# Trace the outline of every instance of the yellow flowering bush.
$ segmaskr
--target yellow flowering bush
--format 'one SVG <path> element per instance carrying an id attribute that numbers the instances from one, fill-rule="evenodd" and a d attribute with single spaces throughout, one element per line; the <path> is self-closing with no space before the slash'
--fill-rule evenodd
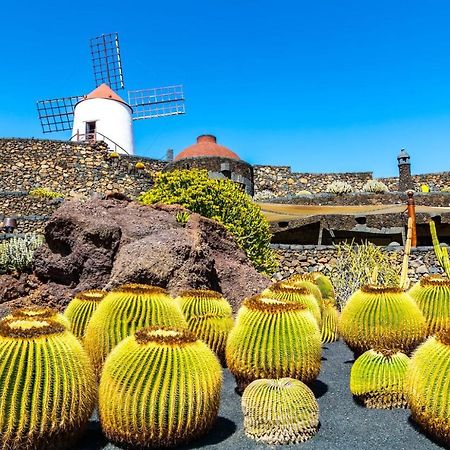
<path id="1" fill-rule="evenodd" d="M 267 274 L 273 273 L 277 266 L 277 257 L 269 246 L 271 237 L 268 223 L 262 214 L 259 206 L 252 202 L 251 197 L 244 192 L 237 184 L 228 179 L 210 179 L 206 170 L 192 169 L 194 170 L 177 170 L 156 175 L 154 187 L 138 198 L 144 204 L 162 203 L 167 204 L 179 204 L 192 211 L 219 222 L 231 233 L 253 263 L 257 270 Z"/>

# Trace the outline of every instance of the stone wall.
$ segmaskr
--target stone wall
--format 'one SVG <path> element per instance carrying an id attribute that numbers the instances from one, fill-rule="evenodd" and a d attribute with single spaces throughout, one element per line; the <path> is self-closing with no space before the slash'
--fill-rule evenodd
<path id="1" fill-rule="evenodd" d="M 120 191 L 130 196 L 135 196 L 148 190 L 151 186 L 154 173 L 165 168 L 166 162 L 147 158 L 124 155 L 117 157 L 111 157 L 111 151 L 106 148 L 106 144 L 102 142 L 90 144 L 60 141 L 25 139 L 0 139 L 0 191 L 29 191 L 34 188 L 41 187 L 67 194 L 75 192 L 89 195 L 95 192 L 104 192 L 110 190 Z M 136 162 L 144 163 L 144 169 L 136 169 Z"/>
<path id="2" fill-rule="evenodd" d="M 291 195 L 295 195 L 302 191 L 308 191 L 312 193 L 325 192 L 328 185 L 335 181 L 344 181 L 350 183 L 354 189 L 360 190 L 366 182 L 372 178 L 372 172 L 336 173 L 298 173 L 292 172 L 290 166 L 267 166 L 257 165 L 253 167 L 254 173 L 254 189 L 255 195 L 264 191 L 268 191 L 272 192 L 274 197 L 285 197 Z"/>
<path id="3" fill-rule="evenodd" d="M 295 273 L 302 273 L 314 271 L 320 271 L 329 276 L 332 269 L 336 262 L 337 252 L 337 247 L 333 246 L 291 245 L 278 244 L 272 246 L 280 257 L 280 266 L 278 271 L 274 274 L 273 279 L 278 280 L 284 279 Z M 432 247 L 418 247 L 411 250 L 411 254 L 409 260 L 409 277 L 412 283 L 418 281 L 421 276 L 428 274 L 442 272 L 437 261 Z M 397 246 L 384 247 L 384 251 L 393 252 L 396 256 L 396 260 L 400 266 L 403 256 L 403 247 Z"/>

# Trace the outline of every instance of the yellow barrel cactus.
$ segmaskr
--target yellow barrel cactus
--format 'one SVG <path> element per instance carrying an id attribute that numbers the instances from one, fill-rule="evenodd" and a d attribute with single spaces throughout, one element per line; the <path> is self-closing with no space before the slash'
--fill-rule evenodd
<path id="1" fill-rule="evenodd" d="M 70 322 L 64 316 L 53 309 L 48 307 L 34 306 L 25 306 L 17 309 L 13 309 L 9 315 L 4 318 L 8 319 L 12 318 L 23 319 L 34 319 L 38 320 L 43 319 L 48 319 L 53 320 L 59 323 L 65 327 L 65 328 L 70 329 Z"/>
<path id="2" fill-rule="evenodd" d="M 295 274 L 286 279 L 279 282 L 281 285 L 288 286 L 294 288 L 305 288 L 309 293 L 313 294 L 317 301 L 321 310 L 323 309 L 323 297 L 320 289 L 313 274 L 314 273 L 304 273 L 302 274 Z"/>
<path id="3" fill-rule="evenodd" d="M 450 375 L 450 329 L 441 331 L 435 336 L 430 337 L 413 353 L 406 375 L 405 388 L 412 417 L 419 425 L 431 435 L 444 443 L 446 447 L 450 446 L 450 391 L 449 387 Z"/>
<path id="4" fill-rule="evenodd" d="M 311 275 L 315 283 L 318 287 L 322 295 L 322 299 L 329 298 L 335 298 L 335 293 L 333 285 L 329 277 L 325 276 L 323 273 L 319 272 L 311 272 Z"/>
<path id="5" fill-rule="evenodd" d="M 316 320 L 320 328 L 322 320 L 320 307 L 315 296 L 305 287 L 292 287 L 283 283 L 278 282 L 263 291 L 262 296 L 270 298 L 274 298 L 282 301 L 298 303 L 308 309 Z"/>
<path id="6" fill-rule="evenodd" d="M 81 340 L 83 340 L 87 326 L 93 314 L 97 308 L 100 302 L 108 292 L 100 290 L 88 290 L 79 293 L 73 298 L 67 306 L 64 312 L 64 315 L 68 320 L 70 324 L 70 330 L 75 336 Z"/>
<path id="7" fill-rule="evenodd" d="M 258 441 L 268 445 L 284 445 L 301 443 L 313 437 L 317 432 L 319 425 L 319 406 L 310 388 L 300 381 L 292 378 L 284 378 L 280 379 L 259 379 L 252 382 L 245 390 L 242 397 L 242 408 L 244 416 L 244 430 L 246 435 Z"/>
<path id="8" fill-rule="evenodd" d="M 298 379 L 304 382 L 310 382 L 317 378 L 320 371 L 321 361 L 321 341 L 320 332 L 316 321 L 308 309 L 299 304 L 261 296 L 260 295 L 245 299 L 238 312 L 235 325 L 228 338 L 226 349 L 226 361 L 228 367 L 236 379 L 238 391 L 242 391 L 250 382 L 260 378 L 277 378 L 290 377 Z"/>
<path id="9" fill-rule="evenodd" d="M 222 380 L 222 371 L 217 357 L 203 341 L 197 339 L 189 330 L 172 327 L 148 327 L 140 330 L 117 345 L 106 360 L 100 381 L 99 394 L 99 413 L 101 425 L 106 436 L 111 440 L 122 445 L 140 447 L 164 447 L 175 446 L 196 438 L 209 430 L 217 417 L 220 399 Z"/>
<path id="10" fill-rule="evenodd" d="M 427 322 L 428 330 L 428 335 L 432 335 L 450 326 L 450 279 L 437 275 L 425 276 L 409 290 L 410 296 L 414 299 L 424 315 Z"/>
<path id="11" fill-rule="evenodd" d="M 332 298 L 324 298 L 324 308 L 322 314 L 322 320 L 321 331 L 322 343 L 329 343 L 337 341 L 339 338 L 338 325 L 339 327 L 339 312 L 336 306 L 335 300 Z"/>
<path id="12" fill-rule="evenodd" d="M 372 348 L 396 349 L 408 353 L 424 340 L 426 335 L 426 323 L 423 315 L 413 299 L 408 294 L 398 287 L 389 287 L 377 285 L 366 285 L 351 295 L 341 313 L 339 329 L 341 335 L 348 346 L 356 354 L 360 354 Z"/>
<path id="13" fill-rule="evenodd" d="M 371 350 L 367 351 L 357 358 L 351 369 L 350 378 L 350 390 L 354 397 L 367 407 L 383 409 L 403 408 L 407 405 L 404 386 L 405 376 L 409 362 L 408 356 L 395 350 Z"/>
<path id="14" fill-rule="evenodd" d="M 138 284 L 126 284 L 110 291 L 103 299 L 92 316 L 87 327 L 84 341 L 84 345 L 93 363 L 95 373 L 99 376 L 104 362 L 108 354 L 121 340 L 142 328 L 155 325 L 187 328 L 187 324 L 178 304 L 164 289 L 150 285 Z"/>
<path id="15" fill-rule="evenodd" d="M 232 316 L 232 308 L 228 301 L 218 292 L 205 289 L 193 289 L 182 292 L 177 298 L 187 322 L 193 317 L 203 316 L 205 314 L 211 314 L 215 316 L 225 317 L 226 316 Z"/>
<path id="16" fill-rule="evenodd" d="M 36 450 L 64 448 L 78 435 L 87 423 L 94 409 L 97 394 L 94 374 L 88 357 L 78 340 L 61 324 L 51 319 L 37 318 L 12 318 L 0 320 L 0 450 Z"/>

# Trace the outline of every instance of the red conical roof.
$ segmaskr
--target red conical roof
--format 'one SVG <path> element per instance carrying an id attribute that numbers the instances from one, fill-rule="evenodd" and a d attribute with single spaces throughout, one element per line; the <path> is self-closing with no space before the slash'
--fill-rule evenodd
<path id="1" fill-rule="evenodd" d="M 87 95 L 86 94 L 85 99 L 91 99 L 98 98 L 107 99 L 111 99 L 127 104 L 123 99 L 110 88 L 107 84 L 103 83 Z"/>
<path id="2" fill-rule="evenodd" d="M 197 138 L 197 143 L 188 147 L 181 152 L 175 157 L 175 161 L 187 158 L 200 157 L 217 157 L 234 159 L 238 160 L 240 159 L 238 155 L 226 147 L 221 145 L 217 144 L 215 136 L 209 135 L 202 135 Z"/>

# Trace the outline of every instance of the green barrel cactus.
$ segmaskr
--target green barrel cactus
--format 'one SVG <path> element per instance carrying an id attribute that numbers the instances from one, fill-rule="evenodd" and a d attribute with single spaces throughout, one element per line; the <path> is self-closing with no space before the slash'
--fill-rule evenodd
<path id="1" fill-rule="evenodd" d="M 51 319 L 33 318 L 14 318 L 4 318 L 0 323 L 0 450 L 37 450 L 63 448 L 72 441 L 87 423 L 94 409 L 97 394 L 95 378 L 88 356 L 75 336 L 59 323 Z"/>
<path id="2" fill-rule="evenodd" d="M 306 382 L 310 382 L 317 378 L 320 371 L 321 359 L 321 341 L 320 332 L 316 321 L 308 309 L 299 304 L 265 297 L 258 295 L 245 300 L 238 311 L 235 325 L 229 335 L 226 347 L 226 358 L 227 366 L 235 377 L 238 391 L 242 391 L 249 383 L 260 378 L 276 378 L 291 377 Z"/>
<path id="3" fill-rule="evenodd" d="M 70 324 L 70 330 L 78 339 L 83 340 L 87 326 L 93 314 L 97 308 L 100 302 L 108 292 L 100 290 L 88 290 L 79 293 L 73 298 L 67 306 L 64 312 L 64 315 L 68 320 Z"/>
<path id="4" fill-rule="evenodd" d="M 422 428 L 437 439 L 444 442 L 446 446 L 450 446 L 450 391 L 449 387 L 450 375 L 450 330 L 446 329 L 427 339 L 413 354 L 406 375 L 405 389 L 412 417 Z"/>
<path id="5" fill-rule="evenodd" d="M 298 303 L 308 309 L 316 320 L 320 328 L 322 322 L 321 313 L 321 308 L 320 308 L 316 298 L 306 287 L 292 287 L 283 283 L 278 282 L 263 291 L 262 296 L 276 299 L 288 302 Z"/>
<path id="6" fill-rule="evenodd" d="M 410 359 L 403 353 L 393 350 L 375 350 L 371 349 L 361 355 L 355 362 L 352 367 L 350 375 L 350 390 L 354 397 L 368 408 L 390 409 L 395 408 L 405 408 L 407 404 L 404 385 L 405 381 L 405 376 Z"/>
<path id="7" fill-rule="evenodd" d="M 328 298 L 335 298 L 335 293 L 333 285 L 330 278 L 326 276 L 320 272 L 311 272 L 311 276 L 319 289 L 321 293 L 323 299 Z"/>
<path id="8" fill-rule="evenodd" d="M 424 277 L 409 290 L 409 294 L 415 301 L 424 315 L 427 322 L 428 331 L 428 335 L 432 335 L 450 326 L 450 279 L 437 275 L 433 275 Z"/>
<path id="9" fill-rule="evenodd" d="M 348 346 L 357 355 L 373 348 L 395 349 L 407 353 L 411 351 L 425 339 L 426 333 L 426 323 L 423 315 L 413 299 L 408 294 L 398 287 L 390 287 L 375 285 L 368 285 L 363 287 L 350 296 L 341 314 L 339 329 L 341 335 Z"/>
<path id="10" fill-rule="evenodd" d="M 279 282 L 281 285 L 288 286 L 294 288 L 304 288 L 316 298 L 318 303 L 321 310 L 323 309 L 323 297 L 320 289 L 312 273 L 305 273 L 301 274 L 295 274 L 291 276 L 287 279 Z"/>
<path id="11" fill-rule="evenodd" d="M 176 300 L 170 297 L 164 289 L 150 285 L 138 284 L 126 284 L 111 291 L 104 297 L 89 321 L 83 343 L 93 363 L 95 372 L 99 376 L 104 362 L 109 352 L 123 339 L 141 328 L 155 325 L 187 328 L 187 323 Z"/>
<path id="12" fill-rule="evenodd" d="M 324 298 L 324 308 L 322 314 L 322 318 L 321 333 L 322 343 L 329 343 L 337 341 L 339 338 L 338 325 L 339 327 L 339 312 L 336 306 L 335 300 L 331 298 Z"/>
<path id="13" fill-rule="evenodd" d="M 120 342 L 109 355 L 105 363 L 100 382 L 99 393 L 99 413 L 101 425 L 106 436 L 114 442 L 124 445 L 141 447 L 170 447 L 194 439 L 208 431 L 216 419 L 219 406 L 222 381 L 222 372 L 218 359 L 209 347 L 188 330 L 172 327 L 146 327 Z"/>
<path id="14" fill-rule="evenodd" d="M 70 322 L 64 316 L 53 309 L 48 307 L 34 306 L 27 306 L 19 308 L 13 309 L 10 314 L 4 318 L 10 319 L 14 318 L 19 319 L 34 319 L 38 320 L 43 319 L 43 320 L 48 319 L 58 322 L 66 328 L 70 330 Z"/>
<path id="15" fill-rule="evenodd" d="M 245 390 L 242 397 L 242 408 L 244 416 L 244 430 L 247 436 L 268 445 L 284 445 L 301 443 L 313 437 L 317 432 L 319 425 L 319 406 L 310 388 L 300 381 L 292 378 L 283 378 L 281 379 L 259 379 L 252 382 Z"/>
<path id="16" fill-rule="evenodd" d="M 219 293 L 214 291 L 209 290 L 193 289 L 182 293 L 177 299 L 188 323 L 188 328 L 195 334 L 197 338 L 206 342 L 219 358 L 222 364 L 225 364 L 225 348 L 227 337 L 234 324 L 232 316 L 232 308 L 228 301 Z"/>

